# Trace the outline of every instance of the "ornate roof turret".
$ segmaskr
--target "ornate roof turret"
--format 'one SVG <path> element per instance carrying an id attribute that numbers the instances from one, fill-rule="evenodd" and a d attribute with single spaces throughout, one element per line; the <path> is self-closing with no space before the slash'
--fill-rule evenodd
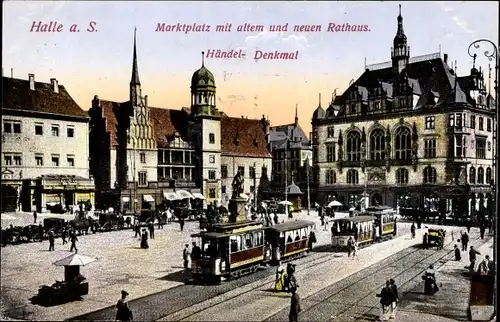
<path id="1" fill-rule="evenodd" d="M 191 89 L 193 90 L 197 88 L 205 88 L 210 87 L 215 89 L 215 81 L 214 76 L 204 65 L 204 57 L 205 53 L 203 51 L 202 53 L 202 64 L 201 68 L 194 72 L 194 73 L 191 80 Z"/>
<path id="2" fill-rule="evenodd" d="M 326 113 L 324 109 L 322 108 L 321 103 L 321 92 L 319 95 L 319 104 L 315 111 L 313 113 L 313 120 L 323 119 L 324 118 Z"/>
<path id="3" fill-rule="evenodd" d="M 396 47 L 397 45 L 406 44 L 407 40 L 407 38 L 404 32 L 403 25 L 403 18 L 401 12 L 401 5 L 399 5 L 399 14 L 397 18 L 398 24 L 397 32 L 395 37 L 394 40 L 394 46 Z"/>

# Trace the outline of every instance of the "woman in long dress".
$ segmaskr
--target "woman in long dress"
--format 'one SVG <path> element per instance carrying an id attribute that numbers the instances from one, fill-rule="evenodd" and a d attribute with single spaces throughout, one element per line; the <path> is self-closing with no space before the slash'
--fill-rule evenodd
<path id="1" fill-rule="evenodd" d="M 146 229 L 143 229 L 141 237 L 141 240 L 140 247 L 144 249 L 148 249 L 149 248 L 148 241 L 148 231 L 147 233 Z"/>

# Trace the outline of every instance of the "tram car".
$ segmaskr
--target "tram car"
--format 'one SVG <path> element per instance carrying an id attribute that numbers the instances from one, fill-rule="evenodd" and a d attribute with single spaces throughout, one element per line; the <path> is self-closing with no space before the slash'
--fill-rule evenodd
<path id="1" fill-rule="evenodd" d="M 389 239 L 397 234 L 397 224 L 394 210 L 389 207 L 371 207 L 366 209 L 365 213 L 352 217 L 333 220 L 331 228 L 331 239 L 332 245 L 335 250 L 346 250 L 348 246 L 348 241 L 350 237 L 357 242 L 359 247 L 363 247 L 373 243 Z"/>
<path id="2" fill-rule="evenodd" d="M 302 221 L 298 220 L 264 228 L 261 222 L 253 221 L 246 221 L 239 223 L 222 224 L 209 226 L 206 231 L 191 235 L 192 238 L 197 239 L 201 249 L 201 257 L 192 261 L 192 271 L 195 281 L 203 280 L 215 283 L 220 283 L 222 277 L 226 278 L 235 278 L 255 272 L 264 265 L 273 264 L 299 257 L 305 254 L 308 248 L 309 235 L 314 223 L 309 221 Z"/>
<path id="3" fill-rule="evenodd" d="M 290 221 L 272 226 L 266 228 L 266 241 L 271 247 L 271 253 L 272 257 L 269 261 L 273 264 L 279 264 L 283 261 L 291 260 L 303 256 L 307 252 L 310 233 L 314 225 L 314 222 L 302 220 L 297 220 L 295 221 Z"/>

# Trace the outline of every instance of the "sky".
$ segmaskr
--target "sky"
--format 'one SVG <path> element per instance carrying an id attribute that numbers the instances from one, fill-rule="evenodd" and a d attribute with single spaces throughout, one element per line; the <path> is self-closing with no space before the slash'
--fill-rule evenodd
<path id="1" fill-rule="evenodd" d="M 397 30 L 398 2 L 258 2 L 189 2 L 23 1 L 3 1 L 3 74 L 14 78 L 27 79 L 29 73 L 35 74 L 35 80 L 48 83 L 52 77 L 58 80 L 83 109 L 88 110 L 95 94 L 102 99 L 123 102 L 128 100 L 132 63 L 134 28 L 137 28 L 138 65 L 143 95 L 148 95 L 148 105 L 156 107 L 178 109 L 190 105 L 190 82 L 192 74 L 201 66 L 201 52 L 212 49 L 245 51 L 247 57 L 240 59 L 205 59 L 205 65 L 215 76 L 218 108 L 230 116 L 256 118 L 268 116 L 272 125 L 292 123 L 297 106 L 300 124 L 306 132 L 310 132 L 312 112 L 317 108 L 321 93 L 321 105 L 326 109 L 335 88 L 340 95 L 348 86 L 350 81 L 357 79 L 368 65 L 389 61 L 392 42 Z M 448 54 L 450 61 L 455 62 L 459 74 L 469 74 L 472 60 L 468 54 L 469 44 L 476 39 L 485 38 L 498 41 L 498 2 L 405 2 L 401 3 L 405 30 L 412 57 L 439 52 Z M 158 24 L 211 25 L 210 32 L 156 32 Z M 254 60 L 256 50 L 267 52 L 299 52 L 298 60 Z M 329 23 L 369 26 L 366 32 L 326 32 Z M 39 22 L 63 24 L 62 32 L 31 32 L 32 25 Z M 236 27 L 245 23 L 264 26 L 264 31 L 237 32 Z M 321 25 L 322 32 L 306 32 L 294 31 L 295 25 Z M 268 29 L 272 25 L 288 24 L 287 32 L 273 32 Z M 232 32 L 215 32 L 216 25 L 232 24 Z M 477 63 L 485 68 L 490 62 L 479 51 Z M 95 22 L 95 32 L 86 31 L 91 21 Z M 69 32 L 71 24 L 76 24 L 80 32 Z M 483 44 L 484 51 L 492 48 Z"/>

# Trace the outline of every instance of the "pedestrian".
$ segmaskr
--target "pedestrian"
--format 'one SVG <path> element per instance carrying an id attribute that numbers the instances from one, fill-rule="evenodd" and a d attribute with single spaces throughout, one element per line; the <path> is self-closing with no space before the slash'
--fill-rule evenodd
<path id="1" fill-rule="evenodd" d="M 297 292 L 297 287 L 294 282 L 291 282 L 290 286 L 289 284 L 289 289 L 292 295 L 291 299 L 291 303 L 289 315 L 289 321 L 298 321 L 298 316 L 301 311 L 300 300 L 300 298 Z"/>
<path id="2" fill-rule="evenodd" d="M 476 255 L 480 255 L 480 253 L 479 252 L 475 250 L 473 246 L 470 246 L 469 256 L 470 264 L 469 270 L 472 272 L 473 272 L 475 268 L 475 264 L 477 257 Z"/>
<path id="3" fill-rule="evenodd" d="M 274 219 L 273 217 L 274 221 L 274 222 L 276 225 L 279 224 L 279 218 L 276 212 L 274 214 Z"/>
<path id="4" fill-rule="evenodd" d="M 183 231 L 184 225 L 185 224 L 184 219 L 185 218 L 181 217 L 179 218 L 180 230 Z"/>
<path id="5" fill-rule="evenodd" d="M 70 252 L 72 252 L 74 248 L 76 254 L 78 251 L 78 250 L 76 246 L 76 241 L 78 241 L 78 239 L 74 230 L 71 230 L 69 234 L 69 236 L 71 243 Z"/>
<path id="6" fill-rule="evenodd" d="M 132 321 L 133 319 L 133 315 L 131 310 L 127 303 L 126 298 L 129 294 L 125 290 L 121 290 L 121 299 L 117 301 L 116 308 L 117 308 L 116 319 L 114 320 L 121 321 Z"/>
<path id="7" fill-rule="evenodd" d="M 390 317 L 391 319 L 395 319 L 396 317 L 396 312 L 397 304 L 399 300 L 398 295 L 398 289 L 396 284 L 395 283 L 394 279 L 390 279 L 389 282 L 390 282 L 392 301 L 391 309 L 391 313 Z"/>
<path id="8" fill-rule="evenodd" d="M 163 222 L 164 222 L 163 218 L 163 214 L 159 214 L 157 217 L 158 223 L 158 229 L 163 229 Z"/>
<path id="9" fill-rule="evenodd" d="M 488 275 L 489 271 L 490 262 L 490 258 L 489 255 L 486 255 L 484 259 L 481 262 L 478 267 L 478 273 L 481 275 Z"/>
<path id="10" fill-rule="evenodd" d="M 33 213 L 34 222 L 36 225 L 37 217 L 37 213 L 35 210 Z"/>
<path id="11" fill-rule="evenodd" d="M 485 232 L 486 228 L 485 228 L 484 224 L 481 224 L 480 229 L 480 235 L 481 239 L 484 239 Z"/>
<path id="12" fill-rule="evenodd" d="M 135 225 L 135 234 L 134 238 L 137 238 L 139 236 L 140 238 L 141 234 L 141 227 L 139 222 L 137 221 Z"/>
<path id="13" fill-rule="evenodd" d="M 43 242 L 44 230 L 44 228 L 41 223 L 39 223 L 38 228 L 39 238 L 39 242 Z"/>
<path id="14" fill-rule="evenodd" d="M 281 292 L 285 290 L 285 271 L 283 267 L 282 266 L 278 266 L 276 270 L 275 290 L 277 292 Z"/>
<path id="15" fill-rule="evenodd" d="M 183 251 L 183 257 L 184 269 L 187 271 L 189 267 L 189 261 L 191 254 L 191 252 L 189 250 L 189 244 L 185 244 L 185 249 Z"/>
<path id="16" fill-rule="evenodd" d="M 55 251 L 55 239 L 53 230 L 50 230 L 48 234 L 49 240 L 49 251 Z"/>
<path id="17" fill-rule="evenodd" d="M 470 233 L 471 228 L 472 226 L 472 224 L 469 218 L 466 223 L 467 233 L 471 234 Z"/>
<path id="18" fill-rule="evenodd" d="M 140 244 L 140 247 L 143 249 L 147 249 L 149 248 L 148 239 L 148 234 L 146 229 L 143 229 L 142 232 Z"/>
<path id="19" fill-rule="evenodd" d="M 148 224 L 148 229 L 150 234 L 150 238 L 153 239 L 154 239 L 154 226 L 153 221 L 150 221 Z"/>
<path id="20" fill-rule="evenodd" d="M 314 231 L 311 231 L 309 235 L 308 242 L 308 252 L 311 252 L 313 248 L 314 243 L 318 242 Z"/>
<path id="21" fill-rule="evenodd" d="M 322 214 L 320 217 L 321 224 L 322 228 L 325 224 L 325 218 Z"/>
<path id="22" fill-rule="evenodd" d="M 386 316 L 392 303 L 392 290 L 390 287 L 390 281 L 388 280 L 387 279 L 385 287 L 383 287 L 380 293 L 375 296 L 380 297 L 380 309 L 381 307 L 380 316 L 380 321 L 386 321 L 387 317 Z"/>
<path id="23" fill-rule="evenodd" d="M 416 228 L 415 223 L 412 223 L 411 230 L 410 228 L 411 232 L 411 239 L 414 239 L 416 234 Z"/>
<path id="24" fill-rule="evenodd" d="M 67 243 L 67 242 L 66 238 L 67 240 L 68 233 L 67 229 L 64 227 L 63 226 L 61 233 L 62 243 L 63 245 Z"/>
<path id="25" fill-rule="evenodd" d="M 461 237 L 462 247 L 462 251 L 467 251 L 468 241 L 469 243 L 469 237 L 467 233 L 465 232 L 464 232 Z"/>
<path id="26" fill-rule="evenodd" d="M 457 244 L 455 244 L 454 247 L 455 260 L 458 261 L 462 260 L 461 259 L 461 253 L 459 248 Z"/>
<path id="27" fill-rule="evenodd" d="M 353 245 L 352 259 L 357 258 L 355 259 L 359 259 L 358 254 L 358 242 L 354 240 Z"/>
<path id="28" fill-rule="evenodd" d="M 352 237 L 349 237 L 348 241 L 347 242 L 347 249 L 348 257 L 352 256 L 351 255 L 351 254 L 353 247 L 353 243 L 354 241 Z"/>

